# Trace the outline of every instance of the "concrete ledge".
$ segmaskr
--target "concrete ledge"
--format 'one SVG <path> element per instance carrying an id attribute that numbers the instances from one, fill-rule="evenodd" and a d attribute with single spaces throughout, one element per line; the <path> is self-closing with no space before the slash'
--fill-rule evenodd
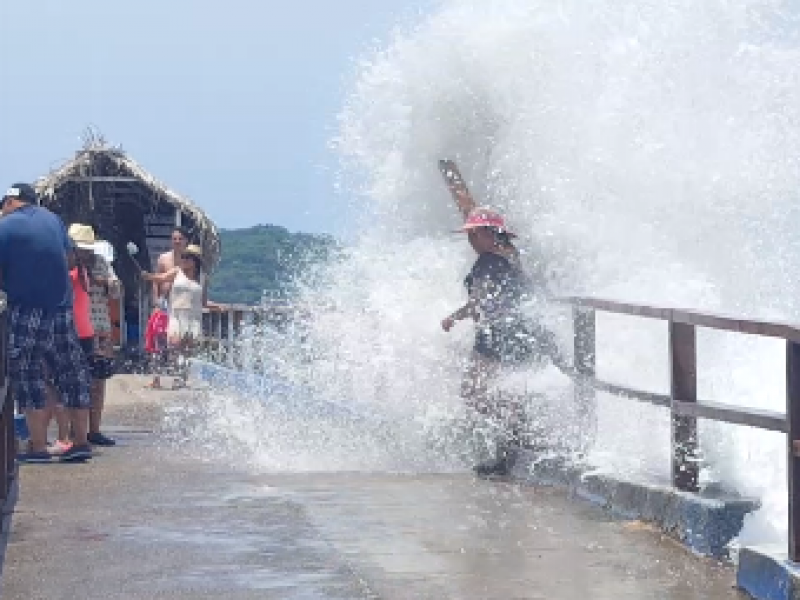
<path id="1" fill-rule="evenodd" d="M 737 569 L 737 586 L 758 600 L 800 600 L 800 569 L 789 561 L 786 553 L 773 548 L 744 548 L 740 550 Z"/>
<path id="2" fill-rule="evenodd" d="M 723 560 L 730 560 L 727 545 L 740 531 L 745 515 L 759 507 L 758 502 L 750 499 L 719 496 L 711 497 L 679 491 L 667 486 L 661 486 L 625 480 L 607 475 L 584 473 L 579 468 L 552 460 L 537 461 L 532 452 L 526 450 L 513 476 L 517 479 L 534 483 L 565 487 L 576 496 L 602 506 L 617 515 L 651 523 L 657 526 L 666 534 L 681 542 L 695 553 Z"/>

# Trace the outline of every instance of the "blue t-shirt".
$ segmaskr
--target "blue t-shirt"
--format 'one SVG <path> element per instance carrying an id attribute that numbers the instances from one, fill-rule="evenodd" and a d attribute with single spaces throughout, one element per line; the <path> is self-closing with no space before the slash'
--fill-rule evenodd
<path id="1" fill-rule="evenodd" d="M 0 277 L 10 305 L 49 310 L 72 306 L 72 291 L 68 273 L 67 254 L 73 248 L 62 220 L 47 209 L 28 204 L 0 219 Z"/>

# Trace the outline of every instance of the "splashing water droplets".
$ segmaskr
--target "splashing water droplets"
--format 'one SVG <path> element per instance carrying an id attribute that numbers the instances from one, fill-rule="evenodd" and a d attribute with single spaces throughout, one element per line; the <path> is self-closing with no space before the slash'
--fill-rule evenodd
<path id="1" fill-rule="evenodd" d="M 769 0 L 647 1 L 452 0 L 412 28 L 396 32 L 386 47 L 362 61 L 333 145 L 344 161 L 342 180 L 359 215 L 354 244 L 303 288 L 302 300 L 313 312 L 302 336 L 286 336 L 265 355 L 272 369 L 296 388 L 280 426 L 265 407 L 258 453 L 299 455 L 307 468 L 377 468 L 440 469 L 464 466 L 449 458 L 444 422 L 459 411 L 459 378 L 473 335 L 467 322 L 444 335 L 438 321 L 465 300 L 461 281 L 474 257 L 462 237 L 449 234 L 460 221 L 435 165 L 440 158 L 455 158 L 479 202 L 501 207 L 518 233 L 525 263 L 543 295 L 589 294 L 764 317 L 797 318 L 799 244 L 796 233 L 800 174 L 800 89 L 797 40 L 790 32 L 796 9 Z M 701 430 L 707 477 L 764 499 L 764 510 L 746 526 L 745 537 L 781 537 L 784 512 L 783 436 L 706 423 Z M 777 342 L 701 332 L 698 341 L 701 398 L 775 410 L 783 409 L 782 356 Z M 668 471 L 669 427 L 663 411 L 601 396 L 598 441 L 591 458 L 599 468 L 626 476 L 664 480 Z M 667 389 L 666 330 L 663 324 L 601 316 L 598 323 L 598 369 L 604 378 L 661 392 Z M 541 430 L 555 437 L 571 435 L 571 387 L 549 367 L 512 375 L 505 385 L 537 394 L 537 402 L 547 406 Z M 369 418 L 331 418 L 301 412 L 303 401 L 311 398 Z M 543 316 L 566 343 L 571 335 L 563 311 L 542 309 Z M 444 443 L 431 447 L 432 432 Z"/>

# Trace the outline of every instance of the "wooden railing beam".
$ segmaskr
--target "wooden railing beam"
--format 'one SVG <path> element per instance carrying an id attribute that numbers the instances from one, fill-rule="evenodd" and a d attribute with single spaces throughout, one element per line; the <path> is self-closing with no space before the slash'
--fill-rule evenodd
<path id="1" fill-rule="evenodd" d="M 593 442 L 596 435 L 596 391 L 591 382 L 594 380 L 596 371 L 596 317 L 594 309 L 588 309 L 578 306 L 573 306 L 573 366 L 576 377 L 574 387 L 574 397 L 578 414 L 579 429 L 578 434 L 581 451 L 586 452 Z"/>
<path id="2" fill-rule="evenodd" d="M 671 413 L 672 433 L 672 475 L 673 485 L 682 491 L 699 491 L 699 474 L 697 424 L 696 417 L 679 414 L 676 410 L 675 399 L 679 398 L 686 404 L 697 403 L 696 339 L 694 326 L 682 323 L 670 322 L 669 333 L 671 388 L 670 396 L 672 401 Z"/>
<path id="3" fill-rule="evenodd" d="M 789 341 L 786 347 L 786 408 L 788 428 L 787 443 L 787 464 L 788 502 L 788 551 L 790 559 L 796 562 L 800 561 L 800 344 Z"/>

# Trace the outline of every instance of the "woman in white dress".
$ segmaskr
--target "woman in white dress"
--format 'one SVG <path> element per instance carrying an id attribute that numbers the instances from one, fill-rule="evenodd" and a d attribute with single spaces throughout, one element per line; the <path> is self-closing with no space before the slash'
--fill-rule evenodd
<path id="1" fill-rule="evenodd" d="M 142 272 L 142 277 L 150 282 L 163 283 L 168 282 L 172 284 L 169 299 L 168 343 L 170 351 L 183 358 L 184 367 L 181 371 L 174 387 L 182 386 L 185 382 L 188 361 L 202 335 L 202 313 L 207 301 L 205 297 L 205 280 L 202 251 L 197 245 L 189 245 L 180 257 L 179 265 L 164 273 L 156 274 Z"/>

